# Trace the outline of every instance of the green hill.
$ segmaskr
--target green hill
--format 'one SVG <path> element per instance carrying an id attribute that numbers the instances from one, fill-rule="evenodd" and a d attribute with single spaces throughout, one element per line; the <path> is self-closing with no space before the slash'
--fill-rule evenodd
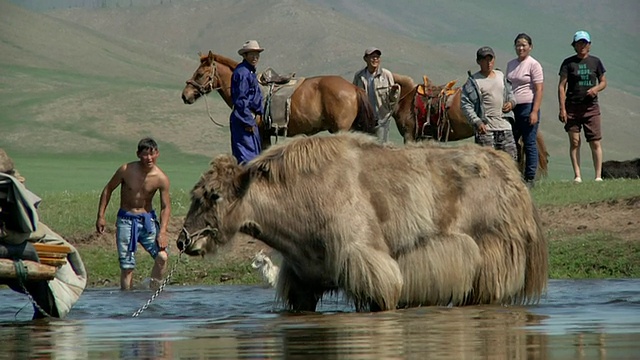
<path id="1" fill-rule="evenodd" d="M 259 2 L 246 0 L 195 1 L 185 0 L 15 1 L 31 9 L 0 1 L 0 114 L 0 146 L 22 161 L 22 169 L 36 163 L 34 159 L 64 155 L 67 162 L 82 164 L 93 155 L 99 167 L 106 161 L 110 168 L 123 159 L 131 159 L 137 139 L 150 134 L 162 144 L 164 162 L 179 171 L 182 159 L 191 159 L 193 175 L 215 153 L 228 151 L 228 129 L 215 128 L 208 119 L 203 101 L 187 107 L 180 101 L 180 90 L 197 65 L 197 52 L 210 50 L 237 59 L 236 50 L 246 39 L 255 38 L 266 48 L 259 67 L 270 66 L 281 72 L 295 72 L 301 76 L 337 74 L 351 80 L 354 72 L 363 66 L 362 50 L 373 44 L 383 49 L 383 66 L 419 80 L 424 73 L 440 84 L 456 78 L 462 84 L 468 69 L 475 70 L 474 49 L 487 43 L 496 49 L 500 68 L 514 56 L 511 43 L 518 32 L 527 31 L 534 39 L 534 56 L 542 62 L 546 76 L 542 126 L 551 154 L 551 178 L 567 178 L 570 171 L 566 135 L 557 120 L 556 73 L 561 60 L 570 54 L 569 40 L 574 30 L 584 27 L 594 36 L 593 52 L 602 58 L 608 70 L 609 87 L 601 94 L 605 159 L 626 159 L 640 156 L 636 125 L 640 119 L 639 73 L 635 68 L 638 50 L 636 1 L 624 0 L 601 3 L 589 0 L 590 13 L 576 13 L 578 0 L 557 3 L 545 0 L 531 2 L 498 0 L 480 3 L 469 1 L 399 1 L 268 0 Z M 210 97 L 211 114 L 220 122 L 226 122 L 229 111 L 216 94 Z M 582 163 L 588 176 L 591 165 L 586 145 Z"/>

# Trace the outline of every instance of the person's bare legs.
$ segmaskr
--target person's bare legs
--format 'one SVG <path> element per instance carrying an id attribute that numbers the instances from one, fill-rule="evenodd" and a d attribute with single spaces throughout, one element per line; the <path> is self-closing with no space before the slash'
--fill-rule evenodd
<path id="1" fill-rule="evenodd" d="M 595 173 L 595 179 L 601 179 L 602 167 L 602 160 L 603 154 L 602 156 L 601 140 L 595 140 L 588 143 L 591 149 L 593 162 Z"/>
<path id="2" fill-rule="evenodd" d="M 121 286 L 121 290 L 130 290 L 132 287 L 133 273 L 133 269 L 121 269 L 121 277 L 120 282 Z"/>
<path id="3" fill-rule="evenodd" d="M 166 272 L 168 261 L 168 253 L 163 250 L 157 253 L 151 275 L 151 281 L 150 285 L 151 289 L 155 290 L 159 287 L 160 283 L 163 279 Z"/>
<path id="4" fill-rule="evenodd" d="M 580 160 L 580 148 L 581 142 L 580 133 L 572 132 L 568 132 L 570 144 L 570 157 L 575 177 L 575 180 L 581 179 Z"/>

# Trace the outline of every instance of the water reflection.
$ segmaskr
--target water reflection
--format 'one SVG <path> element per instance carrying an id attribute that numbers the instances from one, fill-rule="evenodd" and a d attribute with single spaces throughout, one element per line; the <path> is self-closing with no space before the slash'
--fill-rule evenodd
<path id="1" fill-rule="evenodd" d="M 522 308 L 486 308 L 422 308 L 375 314 L 355 314 L 296 316 L 282 316 L 265 323 L 262 327 L 245 331 L 246 336 L 238 336 L 238 346 L 242 355 L 250 356 L 262 354 L 272 354 L 279 351 L 288 357 L 299 357 L 316 354 L 326 358 L 390 359 L 397 358 L 473 358 L 512 359 L 543 358 L 546 335 L 526 332 L 527 324 L 537 324 L 546 317 L 533 314 Z"/>
<path id="2" fill-rule="evenodd" d="M 380 313 L 357 314 L 338 299 L 325 299 L 322 313 L 294 314 L 273 311 L 273 290 L 248 286 L 169 288 L 139 319 L 129 317 L 138 304 L 144 302 L 151 293 L 142 291 L 129 293 L 103 289 L 87 291 L 67 320 L 45 321 L 19 321 L 14 318 L 15 309 L 23 305 L 23 298 L 16 304 L 16 296 L 0 289 L 0 335 L 0 357 L 17 358 L 95 359 L 102 358 L 139 359 L 278 358 L 377 359 L 465 359 L 469 358 L 502 359 L 551 359 L 562 358 L 591 359 L 635 359 L 640 349 L 640 280 L 625 281 L 552 282 L 547 296 L 540 305 L 528 307 L 483 306 L 459 308 L 427 307 Z"/>
<path id="3" fill-rule="evenodd" d="M 86 345 L 85 339 L 82 333 L 84 328 L 82 323 L 60 321 L 36 320 L 28 323 L 14 324 L 0 323 L 0 331 L 3 341 L 0 341 L 0 354 L 12 354 L 17 355 L 13 358 L 36 358 L 40 359 L 59 358 L 67 360 L 82 359 L 87 359 L 89 355 L 89 350 Z"/>
<path id="4" fill-rule="evenodd" d="M 156 359 L 158 360 L 173 359 L 175 354 L 172 351 L 172 345 L 170 341 L 146 341 L 131 341 L 120 344 L 120 350 L 118 356 L 121 359 Z M 99 355 L 109 355 L 108 353 Z"/>

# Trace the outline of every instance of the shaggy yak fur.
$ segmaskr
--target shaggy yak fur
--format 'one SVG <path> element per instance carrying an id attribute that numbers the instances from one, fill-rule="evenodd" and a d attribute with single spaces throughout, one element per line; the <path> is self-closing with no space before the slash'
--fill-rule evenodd
<path id="1" fill-rule="evenodd" d="M 602 177 L 605 178 L 640 178 L 640 158 L 637 158 L 633 160 L 618 161 L 612 160 L 603 162 L 602 167 Z"/>
<path id="2" fill-rule="evenodd" d="M 548 249 L 536 209 L 514 162 L 503 152 L 471 144 L 458 147 L 446 147 L 428 142 L 397 148 L 390 145 L 380 145 L 375 138 L 363 134 L 341 133 L 333 136 L 298 137 L 269 149 L 242 168 L 231 155 L 218 155 L 191 191 L 192 202 L 177 243 L 189 256 L 215 252 L 218 246 L 229 242 L 236 233 L 244 233 L 264 242 L 283 256 L 277 287 L 278 298 L 291 310 L 313 311 L 324 293 L 341 291 L 353 301 L 358 311 L 391 309 L 427 305 L 522 304 L 536 302 L 546 287 L 548 270 Z"/>

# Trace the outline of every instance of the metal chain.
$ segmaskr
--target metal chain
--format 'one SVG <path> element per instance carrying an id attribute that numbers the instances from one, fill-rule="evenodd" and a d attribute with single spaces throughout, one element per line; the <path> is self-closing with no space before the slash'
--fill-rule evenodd
<path id="1" fill-rule="evenodd" d="M 145 304 L 132 314 L 132 317 L 137 317 L 148 308 L 153 301 L 158 297 L 172 277 L 179 263 L 184 250 L 179 253 L 177 261 L 174 264 L 172 268 L 167 276 L 161 283 L 159 287 L 151 297 Z"/>
<path id="2" fill-rule="evenodd" d="M 50 314 L 43 309 L 35 300 L 28 291 L 22 282 L 20 280 L 20 284 L 25 294 L 31 302 L 35 308 L 36 308 L 44 315 L 49 318 L 54 318 Z"/>
<path id="3" fill-rule="evenodd" d="M 157 298 L 164 289 L 172 277 L 177 268 L 177 267 L 180 262 L 181 257 L 184 251 L 180 251 L 178 258 L 174 265 L 165 279 L 161 283 L 159 287 L 147 302 L 140 308 L 132 314 L 132 317 L 137 317 L 148 308 L 153 301 Z M 33 305 L 35 307 L 45 316 L 50 318 L 54 317 L 47 312 L 39 305 L 28 291 L 25 286 L 23 282 L 21 277 L 19 275 L 19 283 L 25 294 Z M 18 264 L 16 264 L 16 269 L 18 269 Z"/>
<path id="4" fill-rule="evenodd" d="M 35 300 L 29 292 L 24 284 L 23 280 L 26 280 L 28 276 L 28 272 L 24 264 L 21 259 L 17 260 L 14 260 L 14 266 L 15 266 L 19 284 L 27 297 L 33 305 L 40 312 L 47 317 L 51 318 L 53 317 L 40 306 Z"/>

